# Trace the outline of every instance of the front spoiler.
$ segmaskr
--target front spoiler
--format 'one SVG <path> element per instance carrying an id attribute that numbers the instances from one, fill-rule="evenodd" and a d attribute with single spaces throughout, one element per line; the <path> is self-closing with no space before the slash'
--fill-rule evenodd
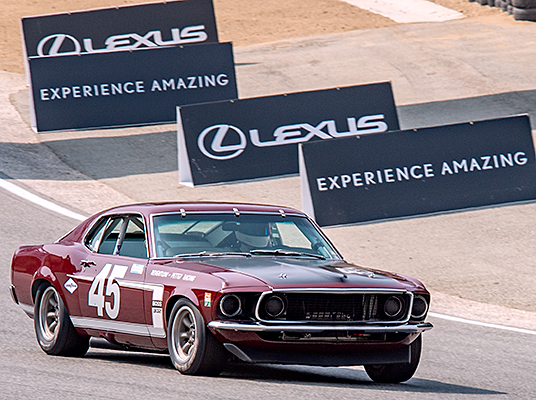
<path id="1" fill-rule="evenodd" d="M 226 321 L 211 321 L 207 327 L 217 330 L 228 330 L 244 332 L 311 332 L 334 331 L 358 331 L 364 333 L 405 333 L 409 334 L 416 333 L 420 333 L 432 329 L 433 325 L 428 322 L 423 322 L 414 324 L 408 323 L 400 325 L 323 325 L 293 324 L 285 325 L 281 324 L 273 325 L 269 325 L 257 323 L 242 323 Z"/>

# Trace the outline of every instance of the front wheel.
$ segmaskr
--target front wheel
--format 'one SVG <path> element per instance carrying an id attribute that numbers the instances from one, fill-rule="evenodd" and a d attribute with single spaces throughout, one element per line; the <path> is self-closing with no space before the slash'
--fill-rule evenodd
<path id="1" fill-rule="evenodd" d="M 89 350 L 89 339 L 79 336 L 71 321 L 67 311 L 59 294 L 53 285 L 46 284 L 42 284 L 39 288 L 36 295 L 34 310 L 34 324 L 37 341 L 44 352 L 50 355 L 71 356 L 83 356 Z"/>
<path id="2" fill-rule="evenodd" d="M 222 370 L 228 357 L 228 353 L 219 342 L 206 327 L 204 320 L 197 308 L 188 300 L 184 299 L 180 299 L 173 307 L 168 325 L 168 348 L 171 359 L 176 369 L 185 374 L 214 376 L 219 374 Z"/>
<path id="3" fill-rule="evenodd" d="M 420 334 L 415 341 L 410 344 L 410 363 L 381 364 L 379 365 L 365 365 L 364 367 L 367 374 L 374 382 L 383 383 L 400 383 L 409 380 L 414 374 L 418 366 L 420 359 L 422 344 L 422 339 Z"/>

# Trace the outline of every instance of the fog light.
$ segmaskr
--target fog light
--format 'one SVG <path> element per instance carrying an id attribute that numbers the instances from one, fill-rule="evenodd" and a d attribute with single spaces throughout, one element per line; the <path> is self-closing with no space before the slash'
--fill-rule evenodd
<path id="1" fill-rule="evenodd" d="M 428 304 L 426 300 L 423 296 L 418 295 L 414 297 L 412 311 L 412 317 L 417 319 L 421 318 L 427 313 L 428 309 Z"/>
<path id="2" fill-rule="evenodd" d="M 403 304 L 402 300 L 398 297 L 397 296 L 393 296 L 388 299 L 387 300 L 384 305 L 384 311 L 385 313 L 388 317 L 393 318 L 397 316 L 402 312 L 403 308 Z"/>
<path id="3" fill-rule="evenodd" d="M 233 294 L 229 294 L 224 296 L 220 302 L 220 310 L 223 315 L 227 317 L 233 317 L 241 313 L 242 309 L 241 300 L 237 295 Z"/>
<path id="4" fill-rule="evenodd" d="M 285 303 L 283 299 L 279 296 L 272 296 L 266 301 L 265 306 L 265 310 L 268 315 L 273 318 L 280 316 L 284 311 L 285 309 Z"/>

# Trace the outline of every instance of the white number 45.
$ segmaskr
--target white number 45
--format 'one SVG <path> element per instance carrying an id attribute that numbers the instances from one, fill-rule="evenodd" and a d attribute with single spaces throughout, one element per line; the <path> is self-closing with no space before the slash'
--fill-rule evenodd
<path id="1" fill-rule="evenodd" d="M 119 284 L 113 280 L 124 278 L 128 268 L 127 266 L 115 265 L 111 273 L 112 264 L 108 263 L 103 268 L 95 277 L 89 290 L 88 299 L 88 305 L 91 307 L 96 307 L 97 309 L 98 316 L 103 317 L 103 310 L 105 310 L 107 315 L 112 319 L 116 319 L 119 313 L 120 303 L 120 291 Z M 113 296 L 113 301 L 105 301 L 105 296 Z M 105 295 L 104 292 L 104 286 L 106 278 L 108 278 Z"/>

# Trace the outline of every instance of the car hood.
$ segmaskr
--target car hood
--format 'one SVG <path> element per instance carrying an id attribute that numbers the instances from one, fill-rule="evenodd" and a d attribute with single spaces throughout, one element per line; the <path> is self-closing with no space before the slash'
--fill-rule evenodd
<path id="1" fill-rule="evenodd" d="M 409 280 L 403 276 L 386 272 L 363 268 L 340 260 L 313 260 L 309 258 L 303 258 L 279 256 L 253 256 L 248 258 L 230 257 L 211 257 L 204 259 L 203 263 L 221 267 L 228 271 L 213 271 L 212 274 L 226 280 L 230 270 L 242 273 L 251 277 L 252 276 L 273 287 L 354 287 L 406 289 L 420 287 L 417 281 Z"/>

